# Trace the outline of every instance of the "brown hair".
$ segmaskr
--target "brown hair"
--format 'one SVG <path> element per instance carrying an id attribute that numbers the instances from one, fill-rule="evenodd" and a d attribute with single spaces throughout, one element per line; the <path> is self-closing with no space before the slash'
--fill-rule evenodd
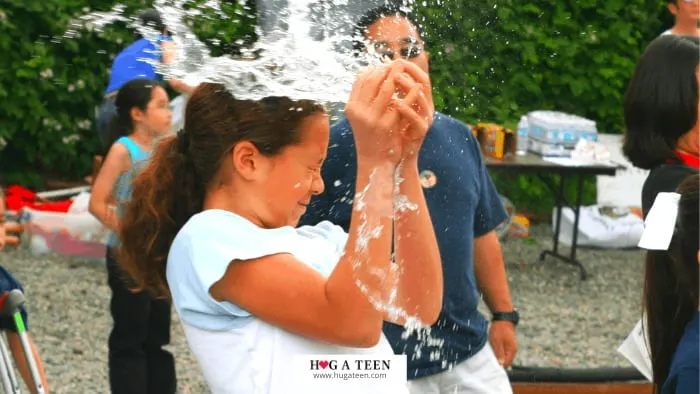
<path id="1" fill-rule="evenodd" d="M 132 196 L 121 222 L 119 234 L 121 242 L 118 258 L 121 267 L 135 283 L 138 290 L 149 290 L 156 296 L 170 296 L 165 274 L 169 249 L 177 233 L 192 216 L 202 210 L 205 195 L 217 173 L 224 158 L 239 141 L 250 141 L 266 156 L 278 155 L 285 147 L 299 143 L 301 139 L 299 128 L 302 121 L 311 115 L 325 112 L 323 107 L 313 101 L 303 100 L 296 101 L 283 97 L 270 97 L 257 101 L 236 99 L 221 84 L 203 83 L 192 93 L 185 110 L 185 128 L 175 137 L 170 137 L 160 142 L 150 164 L 145 168 L 134 182 Z"/>
<path id="2" fill-rule="evenodd" d="M 659 393 L 668 375 L 672 359 L 686 326 L 698 310 L 700 267 L 698 263 L 699 237 L 698 223 L 700 219 L 699 202 L 700 175 L 695 174 L 686 178 L 677 188 L 677 192 L 681 195 L 677 223 L 668 251 L 648 251 L 646 258 L 644 297 L 644 306 L 647 316 L 646 327 L 648 331 L 653 374 L 654 393 Z"/>

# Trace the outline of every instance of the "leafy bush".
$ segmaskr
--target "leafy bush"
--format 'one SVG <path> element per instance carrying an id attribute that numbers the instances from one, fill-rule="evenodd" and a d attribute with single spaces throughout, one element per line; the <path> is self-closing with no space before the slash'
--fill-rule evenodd
<path id="1" fill-rule="evenodd" d="M 111 63 L 117 53 L 134 39 L 124 23 L 116 23 L 105 27 L 102 31 L 78 30 L 64 38 L 70 21 L 91 11 L 108 11 L 115 2 L 75 0 L 43 0 L 39 1 L 5 0 L 0 6 L 0 77 L 0 146 L 7 145 L 0 152 L 0 167 L 5 183 L 21 183 L 30 187 L 41 187 L 45 176 L 78 179 L 89 173 L 93 154 L 99 150 L 99 144 L 94 131 L 95 108 L 99 105 L 108 82 Z M 221 19 L 212 21 L 211 13 L 205 12 L 195 22 L 195 32 L 209 44 L 214 54 L 235 52 L 235 48 L 253 40 L 253 19 L 243 17 L 240 25 Z M 119 2 L 125 6 L 124 16 L 128 16 L 150 5 L 150 1 L 129 0 Z M 223 11 L 232 15 L 243 7 L 238 1 L 223 6 Z M 245 40 L 239 44 L 234 43 L 233 37 Z"/>
<path id="2" fill-rule="evenodd" d="M 605 133 L 621 133 L 623 129 L 622 109 L 625 89 L 637 60 L 646 45 L 672 23 L 664 0 L 535 0 L 483 0 L 478 2 L 459 0 L 441 0 L 439 8 L 430 3 L 420 7 L 430 58 L 436 106 L 445 112 L 472 124 L 481 121 L 500 123 L 514 127 L 521 115 L 533 110 L 548 109 L 577 114 L 597 121 L 599 131 Z M 550 212 L 553 201 L 551 189 L 537 176 L 522 176 L 515 178 L 497 173 L 494 177 L 501 192 L 509 196 L 516 204 L 538 212 Z M 595 185 L 588 181 L 583 202 L 595 202 Z M 569 195 L 573 198 L 574 182 L 570 182 Z"/>
<path id="3" fill-rule="evenodd" d="M 485 0 L 476 2 L 460 0 L 415 1 L 425 21 L 436 105 L 438 109 L 470 123 L 485 121 L 514 125 L 521 114 L 538 109 L 553 109 L 579 114 L 596 120 L 602 132 L 621 133 L 623 93 L 637 58 L 644 47 L 671 22 L 662 0 Z M 92 155 L 99 148 L 93 129 L 95 107 L 100 103 L 113 57 L 131 41 L 131 34 L 123 24 L 108 25 L 102 32 L 79 31 L 74 38 L 62 38 L 71 19 L 92 9 L 107 10 L 116 2 L 100 0 L 4 0 L 0 5 L 0 104 L 0 145 L 8 144 L 0 153 L 0 166 L 6 182 L 19 182 L 32 187 L 40 186 L 44 175 L 78 179 L 89 172 Z M 239 1 L 226 1 L 222 9 L 231 18 L 221 18 L 208 11 L 193 22 L 194 30 L 210 47 L 214 56 L 231 53 L 254 40 L 253 18 L 241 16 L 242 6 Z M 495 176 L 501 191 L 520 205 L 536 211 L 548 210 L 552 203 L 551 190 L 538 177 L 522 177 L 514 181 L 509 177 Z M 149 4 L 147 0 L 125 0 L 126 14 L 130 15 Z M 585 199 L 590 202 L 595 187 L 589 183 Z M 245 14 L 254 13 L 255 1 L 249 0 Z"/>

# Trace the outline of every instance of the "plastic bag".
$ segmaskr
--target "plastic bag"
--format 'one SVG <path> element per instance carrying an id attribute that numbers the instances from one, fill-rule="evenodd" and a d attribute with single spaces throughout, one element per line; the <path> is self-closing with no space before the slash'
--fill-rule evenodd
<path id="1" fill-rule="evenodd" d="M 644 229 L 643 220 L 628 209 L 617 207 L 601 207 L 594 205 L 581 207 L 578 230 L 577 245 L 605 248 L 634 248 L 638 244 Z M 562 244 L 570 246 L 572 242 L 575 216 L 573 208 L 563 207 L 559 239 Z M 554 232 L 556 224 L 556 207 L 552 216 L 552 227 Z"/>
<path id="2" fill-rule="evenodd" d="M 87 212 L 69 213 L 46 212 L 25 208 L 21 215 L 25 225 L 25 234 L 29 239 L 28 245 L 33 253 L 38 254 L 53 252 L 66 255 L 100 259 L 104 258 L 106 251 L 106 243 L 109 236 L 109 230 L 102 225 L 94 216 Z"/>

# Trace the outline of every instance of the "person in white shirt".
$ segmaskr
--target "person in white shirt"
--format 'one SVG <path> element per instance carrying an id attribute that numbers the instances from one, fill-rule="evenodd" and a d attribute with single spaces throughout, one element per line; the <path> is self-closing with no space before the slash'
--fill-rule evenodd
<path id="1" fill-rule="evenodd" d="M 678 35 L 700 36 L 700 0 L 668 0 L 668 10 L 674 15 L 675 23 L 671 29 L 665 31 L 660 35 L 667 35 L 671 34 Z"/>
<path id="2" fill-rule="evenodd" d="M 257 101 L 236 99 L 220 84 L 204 83 L 191 95 L 185 111 L 185 129 L 162 142 L 151 162 L 134 183 L 131 201 L 121 225 L 120 266 L 137 284 L 159 296 L 171 296 L 189 343 L 212 393 L 292 393 L 308 391 L 294 385 L 290 368 L 297 355 L 393 355 L 392 350 L 381 332 L 384 320 L 404 325 L 413 318 L 426 325 L 436 322 L 442 303 L 443 285 L 439 250 L 419 180 L 417 152 L 433 120 L 433 105 L 428 76 L 414 64 L 401 60 L 363 72 L 355 82 L 345 111 L 352 125 L 358 154 L 357 191 L 349 234 L 329 222 L 295 228 L 312 196 L 325 190 L 320 170 L 328 149 L 329 123 L 323 107 L 312 101 L 273 97 Z M 363 392 L 407 393 L 404 382 L 393 386 Z M 392 312 L 388 305 L 402 309 L 406 314 Z"/>

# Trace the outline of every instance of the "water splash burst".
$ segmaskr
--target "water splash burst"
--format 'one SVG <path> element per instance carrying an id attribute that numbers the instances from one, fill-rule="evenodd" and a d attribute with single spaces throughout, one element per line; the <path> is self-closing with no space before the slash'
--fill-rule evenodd
<path id="1" fill-rule="evenodd" d="M 346 102 L 359 70 L 380 63 L 380 59 L 372 54 L 357 56 L 348 49 L 343 50 L 355 37 L 339 33 L 354 22 L 349 16 L 330 21 L 322 26 L 323 38 L 319 40 L 312 35 L 311 5 L 318 0 L 294 0 L 288 2 L 288 9 L 278 14 L 286 19 L 264 35 L 259 25 L 256 29 L 259 39 L 252 47 L 242 49 L 240 57 L 223 56 L 213 57 L 205 44 L 199 40 L 185 20 L 202 15 L 202 6 L 225 20 L 233 18 L 221 11 L 220 0 L 210 0 L 200 7 L 184 7 L 188 0 L 154 0 L 154 6 L 160 13 L 175 43 L 176 53 L 174 61 L 170 65 L 153 64 L 161 74 L 193 84 L 204 82 L 222 83 L 236 98 L 257 100 L 269 96 L 285 96 L 295 99 L 309 99 L 324 103 Z M 422 346 L 432 347 L 431 357 L 440 358 L 442 341 L 431 337 L 430 327 L 396 306 L 397 283 L 393 283 L 389 295 L 373 293 L 364 283 L 356 283 L 377 309 L 387 312 L 391 316 L 405 320 L 404 338 L 416 334 L 419 344 L 416 352 L 420 353 Z M 72 22 L 63 38 L 73 38 L 80 29 L 101 31 L 106 25 L 116 22 L 126 22 L 146 39 L 156 42 L 160 32 L 138 24 L 135 19 L 122 16 L 125 6 L 116 6 L 109 12 L 96 12 L 84 15 Z M 386 229 L 368 222 L 366 214 L 358 234 L 358 248 L 365 253 L 368 240 L 377 237 Z M 393 190 L 395 213 L 418 209 L 416 205 L 398 192 L 401 179 L 396 175 Z M 362 191 L 356 195 L 357 204 L 355 209 L 364 210 L 368 207 L 364 195 Z M 238 23 L 250 9 L 240 0 L 243 11 L 238 10 L 231 23 Z M 391 265 L 397 280 L 401 274 L 401 261 Z M 336 0 L 333 6 L 344 5 L 348 0 Z M 414 0 L 404 0 L 404 6 L 410 8 Z M 328 7 L 328 2 L 321 2 L 321 7 Z M 383 272 L 376 275 L 388 275 Z"/>

